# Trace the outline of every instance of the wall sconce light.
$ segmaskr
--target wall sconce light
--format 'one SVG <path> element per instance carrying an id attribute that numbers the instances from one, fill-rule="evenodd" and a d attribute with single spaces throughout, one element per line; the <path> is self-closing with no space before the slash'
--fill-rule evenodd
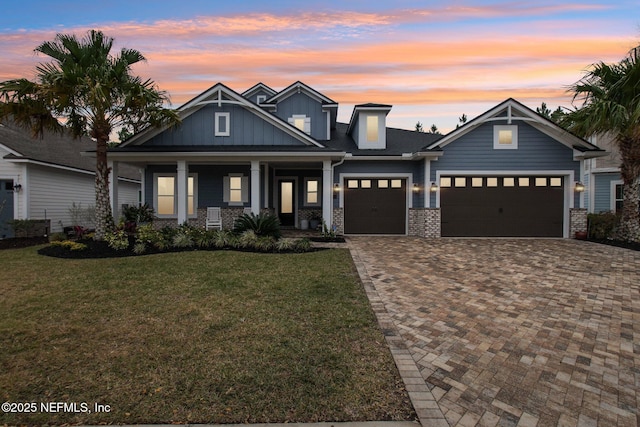
<path id="1" fill-rule="evenodd" d="M 416 183 L 414 183 L 413 186 L 413 192 L 418 193 L 420 189 L 418 184 Z"/>
<path id="2" fill-rule="evenodd" d="M 575 187 L 575 192 L 576 192 L 580 193 L 585 191 L 585 186 L 580 182 L 576 182 Z"/>
<path id="3" fill-rule="evenodd" d="M 16 192 L 20 192 L 22 188 L 22 185 L 20 184 L 16 184 L 13 186 L 13 190 Z"/>
<path id="4" fill-rule="evenodd" d="M 340 185 L 339 183 L 335 183 L 334 186 L 334 192 L 336 192 L 336 193 L 340 191 Z"/>
<path id="5" fill-rule="evenodd" d="M 432 182 L 430 188 L 430 192 L 434 193 L 438 191 L 438 187 L 436 183 L 434 182 Z"/>

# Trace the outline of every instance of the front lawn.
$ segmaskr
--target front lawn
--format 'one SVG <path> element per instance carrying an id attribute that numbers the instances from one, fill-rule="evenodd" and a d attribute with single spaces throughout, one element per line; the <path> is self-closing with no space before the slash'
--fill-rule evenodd
<path id="1" fill-rule="evenodd" d="M 346 250 L 329 250 L 303 254 L 262 254 L 226 251 L 198 251 L 101 260 L 62 260 L 38 255 L 33 247 L 0 252 L 0 402 L 15 402 L 13 409 L 26 409 L 18 403 L 35 403 L 35 414 L 0 412 L 0 424 L 198 423 L 295 422 L 383 420 L 413 420 L 417 419 Z M 107 412 L 95 413 L 95 404 L 106 405 L 101 408 Z"/>

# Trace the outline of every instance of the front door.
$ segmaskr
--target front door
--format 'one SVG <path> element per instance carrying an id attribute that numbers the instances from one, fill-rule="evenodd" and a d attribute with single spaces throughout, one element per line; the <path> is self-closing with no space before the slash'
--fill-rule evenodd
<path id="1" fill-rule="evenodd" d="M 282 226 L 291 227 L 295 225 L 295 208 L 296 204 L 295 195 L 295 180 L 290 179 L 279 180 L 278 211 L 278 216 Z"/>
<path id="2" fill-rule="evenodd" d="M 13 219 L 14 209 L 14 205 L 13 201 L 14 197 L 13 182 L 12 180 L 0 180 L 0 238 L 8 238 L 13 237 L 13 230 L 9 222 Z"/>

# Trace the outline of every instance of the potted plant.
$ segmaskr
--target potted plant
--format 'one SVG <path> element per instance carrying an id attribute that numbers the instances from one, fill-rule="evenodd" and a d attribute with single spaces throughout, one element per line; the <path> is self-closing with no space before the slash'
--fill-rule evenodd
<path id="1" fill-rule="evenodd" d="M 311 230 L 316 230 L 320 224 L 321 220 L 322 219 L 320 214 L 316 212 L 315 212 L 311 214 L 309 222 L 309 226 Z"/>

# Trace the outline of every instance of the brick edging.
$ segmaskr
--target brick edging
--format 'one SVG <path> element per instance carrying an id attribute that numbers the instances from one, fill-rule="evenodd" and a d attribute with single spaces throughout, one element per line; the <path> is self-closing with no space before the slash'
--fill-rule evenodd
<path id="1" fill-rule="evenodd" d="M 435 398 L 426 384 L 416 364 L 390 315 L 388 313 L 367 271 L 364 263 L 360 258 L 358 251 L 347 240 L 347 245 L 365 291 L 395 362 L 413 406 L 423 427 L 450 427 Z"/>

